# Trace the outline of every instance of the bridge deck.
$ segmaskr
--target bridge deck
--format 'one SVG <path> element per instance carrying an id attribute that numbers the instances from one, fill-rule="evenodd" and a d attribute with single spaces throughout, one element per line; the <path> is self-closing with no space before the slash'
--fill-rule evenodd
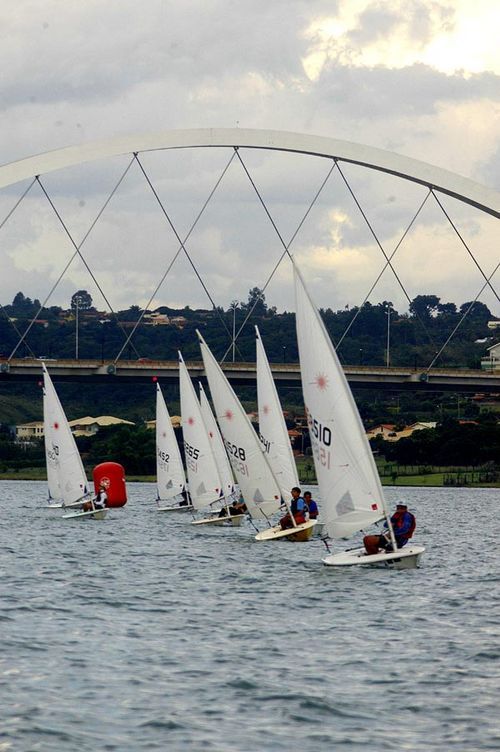
<path id="1" fill-rule="evenodd" d="M 402 367 L 345 366 L 344 371 L 351 386 L 358 388 L 372 388 L 394 390 L 414 390 L 500 393 L 500 369 L 489 372 L 479 370 L 434 368 L 428 374 L 421 369 Z M 178 380 L 178 361 L 141 361 L 121 360 L 117 362 L 96 360 L 54 360 L 46 359 L 45 363 L 51 375 L 58 381 L 88 381 L 92 383 L 109 382 L 114 379 L 124 383 L 131 381 L 149 382 L 155 376 L 163 382 Z M 42 373 L 40 360 L 26 358 L 0 362 L 0 381 L 39 380 Z M 256 376 L 256 363 L 223 363 L 222 367 L 227 376 L 233 383 L 254 384 Z M 271 363 L 272 372 L 277 383 L 289 386 L 300 386 L 300 366 L 296 363 Z M 203 362 L 192 361 L 187 363 L 190 375 L 194 378 L 204 379 Z"/>

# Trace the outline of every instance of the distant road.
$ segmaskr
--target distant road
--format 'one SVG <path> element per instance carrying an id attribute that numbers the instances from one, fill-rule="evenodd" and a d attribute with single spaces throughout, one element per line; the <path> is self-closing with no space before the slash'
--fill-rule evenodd
<path id="1" fill-rule="evenodd" d="M 467 369 L 457 369 L 434 368 L 428 373 L 418 368 L 359 366 L 345 366 L 344 371 L 351 386 L 356 388 L 385 389 L 394 391 L 407 390 L 442 391 L 485 393 L 500 393 L 500 369 L 495 372 Z M 90 360 L 46 360 L 45 362 L 51 376 L 60 381 L 99 383 L 115 380 L 121 383 L 135 382 L 150 382 L 155 376 L 162 382 L 176 382 L 178 378 L 178 361 L 120 360 L 116 364 L 112 361 Z M 0 381 L 7 382 L 40 380 L 42 373 L 40 360 L 26 358 L 0 362 Z M 233 384 L 254 384 L 256 377 L 256 363 L 223 363 L 222 368 Z M 295 363 L 271 363 L 274 378 L 279 384 L 300 387 L 300 374 L 299 365 Z M 186 363 L 192 378 L 204 379 L 203 363 L 194 361 Z"/>

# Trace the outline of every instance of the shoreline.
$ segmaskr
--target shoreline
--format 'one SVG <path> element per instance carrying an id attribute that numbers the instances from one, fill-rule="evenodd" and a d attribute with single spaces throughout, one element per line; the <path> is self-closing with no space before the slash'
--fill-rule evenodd
<path id="1" fill-rule="evenodd" d="M 381 476 L 381 483 L 384 488 L 396 487 L 403 488 L 446 488 L 450 489 L 457 488 L 500 488 L 500 481 L 488 483 L 460 483 L 452 484 L 436 483 L 434 479 L 430 482 L 426 482 L 426 478 L 429 478 L 436 474 L 431 474 L 428 476 L 424 475 L 414 476 L 399 476 L 395 482 L 386 476 Z M 17 472 L 11 471 L 0 473 L 0 480 L 19 481 L 47 481 L 45 470 L 40 468 L 33 468 Z M 156 477 L 153 475 L 132 475 L 126 478 L 127 483 L 147 482 L 152 483 L 156 483 Z M 306 485 L 317 485 L 317 478 L 301 478 L 300 483 Z"/>

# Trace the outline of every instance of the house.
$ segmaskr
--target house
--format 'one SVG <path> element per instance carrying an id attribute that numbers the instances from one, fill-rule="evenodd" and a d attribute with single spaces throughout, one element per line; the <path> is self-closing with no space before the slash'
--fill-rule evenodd
<path id="1" fill-rule="evenodd" d="M 381 424 L 374 427 L 365 433 L 368 439 L 374 438 L 376 436 L 380 435 L 386 440 L 390 437 L 395 435 L 395 424 Z"/>
<path id="2" fill-rule="evenodd" d="M 169 325 L 171 322 L 169 317 L 165 314 L 157 312 L 152 312 L 144 315 L 143 320 L 146 325 L 156 326 Z"/>
<path id="3" fill-rule="evenodd" d="M 99 430 L 99 429 L 106 426 L 122 424 L 131 425 L 135 425 L 133 422 L 121 419 L 111 416 L 105 416 L 95 417 L 88 416 L 86 417 L 69 421 L 69 425 L 72 431 L 75 436 L 94 436 Z"/>
<path id="4" fill-rule="evenodd" d="M 489 355 L 481 360 L 481 368 L 485 370 L 495 370 L 500 369 L 500 342 L 498 342 L 487 349 Z"/>
<path id="5" fill-rule="evenodd" d="M 16 441 L 21 442 L 28 442 L 34 439 L 41 439 L 44 435 L 44 425 L 43 421 L 34 421 L 28 423 L 17 425 L 15 426 Z"/>
<path id="6" fill-rule="evenodd" d="M 395 433 L 396 434 L 387 440 L 393 441 L 397 441 L 403 438 L 407 438 L 417 431 L 422 430 L 434 429 L 437 425 L 436 422 L 417 422 L 406 427 L 402 430 Z"/>
<path id="7" fill-rule="evenodd" d="M 179 416 L 171 416 L 170 420 L 173 428 L 180 428 L 182 424 L 181 417 Z M 151 420 L 145 421 L 146 428 L 152 430 L 156 430 L 156 418 Z"/>

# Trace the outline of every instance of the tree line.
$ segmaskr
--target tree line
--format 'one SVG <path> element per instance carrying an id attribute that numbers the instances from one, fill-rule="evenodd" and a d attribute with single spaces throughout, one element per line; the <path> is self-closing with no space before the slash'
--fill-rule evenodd
<path id="1" fill-rule="evenodd" d="M 439 359 L 438 365 L 453 367 L 478 367 L 486 352 L 486 343 L 477 341 L 492 337 L 487 325 L 494 317 L 488 307 L 480 302 L 465 302 L 459 306 L 451 302 L 442 302 L 437 295 L 421 294 L 412 299 L 408 312 L 399 312 L 390 301 L 336 310 L 329 308 L 321 310 L 326 327 L 334 343 L 343 340 L 338 352 L 344 364 L 373 366 L 386 364 L 388 327 L 390 338 L 390 365 L 421 368 L 429 364 L 449 336 L 467 313 L 457 332 Z M 182 326 L 148 326 L 143 321 L 136 331 L 132 341 L 122 353 L 122 358 L 176 359 L 178 350 L 182 349 L 185 359 L 200 359 L 195 329 L 200 329 L 217 357 L 233 357 L 230 348 L 233 325 L 237 332 L 243 327 L 236 344 L 235 359 L 239 361 L 255 361 L 254 323 L 259 325 L 270 361 L 278 362 L 298 362 L 294 312 L 280 312 L 266 303 L 265 294 L 257 287 L 250 290 L 246 301 L 235 301 L 227 308 L 202 309 L 158 307 L 155 312 L 183 318 Z M 19 291 L 10 304 L 4 305 L 0 312 L 0 354 L 6 358 L 20 339 L 9 319 L 15 319 L 16 328 L 23 333 L 33 316 L 38 316 L 27 337 L 16 353 L 18 357 L 30 356 L 30 349 L 37 357 L 56 358 L 75 358 L 76 317 L 61 317 L 65 310 L 58 306 L 42 308 L 39 299 L 32 300 Z M 79 310 L 79 358 L 114 359 L 124 343 L 123 323 L 136 322 L 145 311 L 135 305 L 100 319 L 87 290 L 78 290 L 71 298 L 69 311 Z"/>

